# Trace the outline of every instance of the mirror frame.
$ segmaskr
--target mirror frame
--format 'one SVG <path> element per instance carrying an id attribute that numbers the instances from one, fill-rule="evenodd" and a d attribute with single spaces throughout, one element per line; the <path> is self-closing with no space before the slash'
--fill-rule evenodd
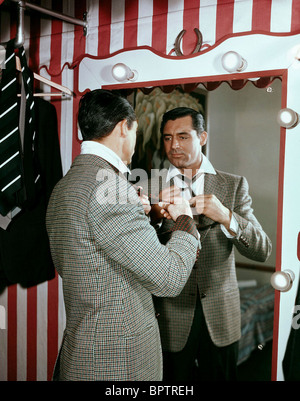
<path id="1" fill-rule="evenodd" d="M 76 95 L 80 96 L 89 90 L 99 88 L 111 90 L 182 84 L 246 79 L 259 77 L 280 76 L 282 80 L 282 91 L 281 108 L 289 107 L 300 114 L 299 100 L 297 98 L 297 89 L 300 85 L 300 35 L 280 34 L 268 34 L 257 32 L 241 33 L 227 36 L 212 46 L 198 53 L 188 56 L 169 56 L 161 54 L 146 46 L 121 50 L 106 57 L 99 57 L 86 54 L 81 56 L 75 63 L 74 75 L 74 90 Z M 295 275 L 294 284 L 289 292 L 281 293 L 275 289 L 274 321 L 272 363 L 272 375 L 271 380 L 283 381 L 282 363 L 293 318 L 293 310 L 299 278 L 299 263 L 300 253 L 296 246 L 299 241 L 300 223 L 300 210 L 299 206 L 300 188 L 297 172 L 300 172 L 300 124 L 291 129 L 280 128 L 280 139 L 274 135 L 274 140 L 280 141 L 278 189 L 276 261 L 276 271 L 289 269 L 293 271 Z M 247 68 L 242 72 L 229 74 L 224 69 L 221 62 L 222 55 L 230 50 L 237 51 L 247 62 Z M 121 83 L 114 79 L 111 72 L 113 66 L 120 62 L 124 63 L 132 69 L 138 72 L 137 81 Z M 273 243 L 273 253 L 275 248 Z"/>

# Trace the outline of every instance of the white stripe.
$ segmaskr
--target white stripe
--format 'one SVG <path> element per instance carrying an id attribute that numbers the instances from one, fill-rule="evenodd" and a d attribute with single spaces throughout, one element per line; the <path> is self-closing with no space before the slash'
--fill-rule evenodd
<path id="1" fill-rule="evenodd" d="M 166 53 L 168 54 L 174 47 L 174 43 L 177 36 L 183 28 L 183 18 L 184 0 L 175 0 L 173 1 L 169 1 L 168 4 L 167 28 L 167 46 Z"/>
<path id="2" fill-rule="evenodd" d="M 27 375 L 27 290 L 22 288 L 21 286 L 17 285 L 17 381 L 26 381 Z"/>
<path id="3" fill-rule="evenodd" d="M 250 31 L 252 28 L 252 16 L 253 0 L 246 0 L 242 1 L 238 0 L 235 0 L 234 6 L 233 27 L 233 33 L 240 32 Z"/>
<path id="4" fill-rule="evenodd" d="M 141 46 L 145 45 L 152 46 L 152 26 L 153 4 L 153 0 L 148 0 L 148 2 L 142 1 L 144 0 L 139 0 L 138 8 L 137 35 L 137 46 Z"/>
<path id="5" fill-rule="evenodd" d="M 98 46 L 99 48 L 98 39 L 99 16 L 99 7 L 98 2 L 94 2 L 94 0 L 87 0 L 87 8 L 86 6 L 87 11 L 88 33 L 86 39 L 86 49 L 85 53 L 92 55 L 97 55 L 98 53 Z"/>
<path id="6" fill-rule="evenodd" d="M 37 286 L 37 381 L 47 381 L 47 316 L 48 310 L 47 311 L 48 302 L 47 304 L 48 288 L 48 282 L 45 282 Z"/>
<path id="7" fill-rule="evenodd" d="M 2 92 L 14 82 L 16 81 L 16 78 L 13 78 L 8 84 L 3 87 L 2 88 Z"/>
<path id="8" fill-rule="evenodd" d="M 8 184 L 0 191 L 3 192 L 10 186 L 19 179 L 21 178 L 21 175 L 18 176 Z"/>
<path id="9" fill-rule="evenodd" d="M 40 175 L 38 175 L 35 180 L 35 184 L 37 182 L 40 177 Z"/>
<path id="10" fill-rule="evenodd" d="M 7 64 L 12 58 L 12 56 L 13 58 L 15 54 L 13 53 L 5 60 L 5 64 Z"/>
<path id="11" fill-rule="evenodd" d="M 7 328 L 7 303 L 8 305 L 7 299 L 8 291 L 6 288 L 1 295 L 0 293 L 0 305 L 4 307 L 6 312 L 6 330 L 0 329 L 0 381 L 7 381 Z"/>
<path id="12" fill-rule="evenodd" d="M 18 127 L 17 127 L 8 134 L 0 140 L 0 143 L 4 141 L 5 140 L 15 132 L 18 130 Z"/>
<path id="13" fill-rule="evenodd" d="M 17 102 L 14 104 L 8 109 L 6 111 L 0 115 L 0 119 L 1 118 L 5 115 L 15 107 L 17 106 Z"/>
<path id="14" fill-rule="evenodd" d="M 59 288 L 58 286 L 59 293 L 58 291 L 59 297 L 59 310 L 58 329 L 58 346 L 60 346 L 63 337 L 63 333 L 65 328 L 66 322 L 66 318 L 64 300 L 63 293 L 62 280 L 60 276 L 58 276 L 58 280 Z"/>
<path id="15" fill-rule="evenodd" d="M 209 0 L 201 0 L 201 5 L 199 13 L 199 28 L 203 36 L 203 44 L 207 44 L 211 46 L 215 43 L 216 39 L 216 26 L 217 4 L 210 4 L 213 3 Z"/>
<path id="16" fill-rule="evenodd" d="M 271 26 L 270 28 L 271 32 L 290 32 L 291 28 L 291 20 L 292 4 L 292 0 L 285 0 L 284 2 L 281 0 L 272 0 L 271 15 Z"/>
<path id="17" fill-rule="evenodd" d="M 18 150 L 15 154 L 10 157 L 4 162 L 0 165 L 0 169 L 1 168 L 8 163 L 19 154 L 19 152 Z"/>
<path id="18" fill-rule="evenodd" d="M 124 46 L 124 31 L 125 9 L 125 0 L 112 0 L 111 15 L 111 34 L 110 49 L 110 53 L 112 53 L 123 48 Z"/>
<path id="19" fill-rule="evenodd" d="M 60 138 L 60 146 L 62 158 L 62 162 L 63 172 L 65 173 L 69 170 L 72 163 L 72 155 L 73 133 L 73 99 L 69 99 L 66 101 L 61 101 L 61 114 L 65 118 L 61 118 L 60 125 L 60 132 L 64 134 Z M 62 73 L 62 85 L 66 86 L 72 90 L 73 86 L 73 69 L 72 71 L 64 69 Z M 69 59 L 73 59 L 73 46 L 69 46 L 70 42 L 74 41 L 73 34 L 71 37 L 63 35 L 62 42 L 62 51 L 68 47 L 69 55 Z"/>

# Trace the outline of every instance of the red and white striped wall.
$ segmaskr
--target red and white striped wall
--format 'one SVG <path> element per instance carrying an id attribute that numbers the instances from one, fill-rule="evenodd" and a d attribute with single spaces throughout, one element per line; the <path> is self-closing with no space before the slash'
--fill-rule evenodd
<path id="1" fill-rule="evenodd" d="M 224 37 L 233 33 L 253 31 L 295 33 L 300 31 L 300 1 L 296 0 L 105 0 L 39 0 L 38 5 L 81 19 L 86 10 L 88 14 L 88 25 L 87 36 L 83 36 L 83 28 L 55 19 L 45 18 L 34 13 L 26 12 L 25 23 L 26 38 L 25 47 L 30 68 L 34 71 L 73 90 L 74 70 L 69 68 L 82 54 L 105 56 L 121 49 L 147 45 L 164 54 L 172 54 L 175 39 L 182 29 L 186 30 L 182 43 L 182 50 L 185 55 L 192 53 L 196 43 L 196 37 L 193 29 L 198 28 L 202 32 L 204 45 L 212 45 Z M 5 329 L 0 323 L 0 381 L 43 381 L 50 380 L 65 324 L 64 306 L 60 278 L 56 278 L 27 290 L 17 285 L 9 286 L 0 296 L 0 306 L 4 306 L 6 313 Z M 68 170 L 74 157 L 79 153 L 80 145 L 77 137 L 76 116 L 79 98 L 50 98 L 56 108 L 58 117 L 61 152 L 64 172 Z M 15 15 L 11 15 L 3 9 L 5 3 L 0 0 L 0 42 L 5 42 L 16 35 Z"/>

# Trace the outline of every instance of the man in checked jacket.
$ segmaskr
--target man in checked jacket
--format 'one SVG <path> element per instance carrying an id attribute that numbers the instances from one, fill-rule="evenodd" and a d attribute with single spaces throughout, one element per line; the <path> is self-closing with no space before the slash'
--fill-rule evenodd
<path id="1" fill-rule="evenodd" d="M 162 198 L 166 189 L 175 186 L 182 191 L 182 196 L 189 200 L 201 238 L 201 249 L 190 278 L 179 296 L 175 297 L 155 298 L 155 303 L 161 335 L 164 354 L 164 380 L 235 380 L 238 343 L 241 333 L 239 293 L 235 269 L 234 246 L 242 255 L 257 261 L 265 261 L 271 253 L 271 242 L 254 215 L 248 190 L 248 184 L 245 178 L 216 170 L 202 153 L 202 146 L 206 143 L 207 134 L 204 128 L 204 120 L 201 114 L 189 108 L 180 107 L 167 112 L 162 119 L 161 130 L 165 153 L 171 164 L 170 169 L 159 172 L 163 182 Z M 166 243 L 170 237 L 173 224 L 172 220 L 166 218 L 158 231 L 162 243 Z M 157 206 L 153 206 L 151 214 L 155 217 Z M 170 217 L 166 210 L 165 216 Z"/>
<path id="2" fill-rule="evenodd" d="M 162 380 L 162 356 L 159 329 L 151 295 L 170 297 L 178 295 L 184 286 L 195 262 L 199 244 L 199 238 L 188 201 L 169 205 L 168 212 L 175 222 L 171 238 L 166 246 L 161 244 L 144 211 L 150 208 L 146 197 L 140 197 L 124 176 L 133 153 L 136 139 L 137 123 L 133 108 L 124 98 L 100 89 L 86 93 L 79 103 L 78 123 L 83 137 L 81 153 L 74 161 L 69 171 L 54 188 L 47 211 L 47 226 L 54 265 L 62 278 L 66 317 L 66 325 L 53 376 L 54 380 Z"/>

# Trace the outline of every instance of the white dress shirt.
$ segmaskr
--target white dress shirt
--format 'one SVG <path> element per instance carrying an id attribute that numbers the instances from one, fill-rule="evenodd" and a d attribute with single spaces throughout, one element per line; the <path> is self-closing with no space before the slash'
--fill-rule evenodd
<path id="1" fill-rule="evenodd" d="M 121 173 L 125 174 L 126 173 L 130 173 L 130 170 L 128 168 L 118 155 L 112 150 L 106 146 L 95 141 L 83 141 L 81 145 L 81 154 L 91 154 L 96 155 L 102 158 L 118 169 Z"/>
<path id="2" fill-rule="evenodd" d="M 210 174 L 217 174 L 214 168 L 206 156 L 202 154 L 202 160 L 200 168 L 197 172 L 192 181 L 185 176 L 183 177 L 182 173 L 175 166 L 171 164 L 168 171 L 166 179 L 168 183 L 173 177 L 174 184 L 182 190 L 182 197 L 188 200 L 195 196 L 199 195 L 204 194 L 204 183 L 205 173 Z M 230 225 L 230 230 L 237 234 L 238 224 L 235 218 L 232 213 Z M 229 233 L 225 226 L 221 224 L 221 228 L 224 234 L 229 238 L 234 238 L 234 236 Z M 193 209 L 193 215 L 197 214 L 195 208 L 191 208 Z"/>

